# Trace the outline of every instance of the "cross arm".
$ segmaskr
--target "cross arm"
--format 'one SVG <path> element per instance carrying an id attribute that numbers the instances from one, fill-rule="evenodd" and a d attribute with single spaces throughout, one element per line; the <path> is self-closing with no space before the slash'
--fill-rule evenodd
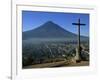
<path id="1" fill-rule="evenodd" d="M 82 24 L 76 23 L 71 23 L 74 25 L 83 25 L 83 26 L 87 24 L 83 24 L 81 23 Z"/>

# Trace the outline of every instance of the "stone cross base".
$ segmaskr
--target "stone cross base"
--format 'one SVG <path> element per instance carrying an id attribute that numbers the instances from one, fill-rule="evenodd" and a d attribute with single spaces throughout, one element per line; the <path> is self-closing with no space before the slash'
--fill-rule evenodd
<path id="1" fill-rule="evenodd" d="M 76 53 L 75 57 L 71 59 L 71 62 L 74 63 L 80 62 L 80 57 L 78 52 L 78 48 L 76 48 Z"/>
<path id="2" fill-rule="evenodd" d="M 80 60 L 80 57 L 78 52 L 78 48 L 76 48 L 76 53 L 75 60 Z"/>

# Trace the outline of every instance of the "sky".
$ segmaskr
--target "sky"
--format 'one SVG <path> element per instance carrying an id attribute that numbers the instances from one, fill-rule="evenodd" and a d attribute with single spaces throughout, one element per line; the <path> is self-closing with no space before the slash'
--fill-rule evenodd
<path id="1" fill-rule="evenodd" d="M 87 25 L 83 26 L 82 27 L 81 25 L 80 30 L 81 35 L 85 36 L 89 36 L 89 14 L 79 13 L 71 13 L 57 12 L 43 12 L 29 11 L 22 11 L 22 22 L 23 32 L 26 31 L 34 29 L 47 22 L 47 21 L 51 21 L 57 24 L 66 30 L 67 30 L 73 33 L 77 34 L 77 29 L 79 28 L 75 25 L 72 25 L 72 23 L 77 23 L 79 18 L 80 18 L 80 22 Z"/>

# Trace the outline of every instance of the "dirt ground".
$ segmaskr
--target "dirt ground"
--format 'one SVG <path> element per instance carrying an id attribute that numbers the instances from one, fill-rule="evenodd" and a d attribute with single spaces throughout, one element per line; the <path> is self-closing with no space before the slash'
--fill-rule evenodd
<path id="1" fill-rule="evenodd" d="M 66 64 L 64 65 L 69 67 L 70 66 L 89 66 L 89 61 L 81 61 L 81 62 L 68 64 Z"/>
<path id="2" fill-rule="evenodd" d="M 37 68 L 50 68 L 53 67 L 51 68 L 56 67 L 67 67 L 80 66 L 89 66 L 89 61 L 83 61 L 75 63 L 68 63 L 65 61 L 61 61 L 59 62 L 55 62 L 49 63 L 39 64 L 27 66 L 22 69 L 24 69 Z"/>

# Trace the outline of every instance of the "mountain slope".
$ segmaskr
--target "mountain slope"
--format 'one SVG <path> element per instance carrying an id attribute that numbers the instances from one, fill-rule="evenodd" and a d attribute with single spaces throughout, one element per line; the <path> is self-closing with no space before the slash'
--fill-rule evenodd
<path id="1" fill-rule="evenodd" d="M 52 22 L 53 21 L 49 21 L 39 27 L 35 29 L 24 32 L 23 33 L 23 39 L 37 38 L 76 38 L 77 35 L 68 31 L 64 29 L 58 25 Z"/>

